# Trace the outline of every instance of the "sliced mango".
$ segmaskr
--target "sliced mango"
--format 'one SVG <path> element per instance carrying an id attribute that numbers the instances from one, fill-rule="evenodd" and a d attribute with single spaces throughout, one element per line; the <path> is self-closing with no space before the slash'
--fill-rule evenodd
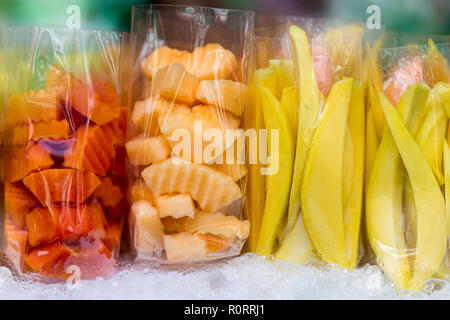
<path id="1" fill-rule="evenodd" d="M 295 81 L 294 70 L 294 65 L 293 60 L 287 59 L 272 59 L 270 60 L 269 61 L 269 67 L 274 68 L 276 71 L 277 76 L 280 88 L 283 89 L 286 87 L 294 85 Z"/>
<path id="2" fill-rule="evenodd" d="M 435 86 L 438 82 L 445 82 L 450 83 L 450 70 L 447 59 L 442 55 L 435 45 L 431 37 L 428 42 L 428 53 L 426 57 L 427 69 L 427 81 L 431 87 Z"/>
<path id="3" fill-rule="evenodd" d="M 289 191 L 291 185 L 291 181 L 294 158 L 294 145 L 287 117 L 275 96 L 267 89 L 267 88 L 261 87 L 259 89 L 266 130 L 269 130 L 268 138 L 268 150 L 274 150 L 279 154 L 269 154 L 271 160 L 269 166 L 277 171 L 270 170 L 266 177 L 266 200 L 262 222 L 258 240 L 256 253 L 260 255 L 268 255 L 272 254 L 274 244 L 276 240 L 276 232 L 279 227 L 288 205 Z M 272 130 L 279 130 L 278 141 L 272 141 Z M 277 144 L 275 149 L 272 144 Z"/>
<path id="4" fill-rule="evenodd" d="M 409 288 L 413 293 L 421 290 L 427 281 L 438 269 L 440 264 L 444 257 L 447 243 L 446 211 L 444 198 L 437 182 L 434 177 L 433 173 L 419 147 L 409 133 L 397 112 L 384 95 L 380 94 L 380 98 L 390 130 L 400 153 L 407 172 L 409 176 L 414 194 L 414 198 L 417 212 L 417 243 L 413 274 Z"/>
<path id="5" fill-rule="evenodd" d="M 342 164 L 348 111 L 352 90 L 353 79 L 349 78 L 338 82 L 333 85 L 326 102 L 323 116 L 316 130 L 305 166 L 301 194 L 301 207 L 306 227 L 311 239 L 321 258 L 328 263 L 343 266 L 347 265 L 345 234 L 344 229 L 344 206 L 342 202 Z"/>
<path id="6" fill-rule="evenodd" d="M 281 106 L 283 109 L 287 117 L 289 122 L 289 126 L 291 130 L 293 139 L 295 144 L 297 138 L 298 124 L 298 120 L 299 98 L 299 92 L 297 86 L 292 85 L 284 88 L 281 95 L 280 102 Z"/>

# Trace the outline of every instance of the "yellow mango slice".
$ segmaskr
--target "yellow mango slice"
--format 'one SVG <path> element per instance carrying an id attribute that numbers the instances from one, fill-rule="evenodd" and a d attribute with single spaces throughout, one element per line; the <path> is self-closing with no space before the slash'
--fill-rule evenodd
<path id="1" fill-rule="evenodd" d="M 244 110 L 247 90 L 244 84 L 230 80 L 217 79 L 219 80 L 201 80 L 195 92 L 196 99 L 203 103 L 219 107 L 228 111 L 237 116 L 241 116 Z"/>
<path id="2" fill-rule="evenodd" d="M 348 195 L 343 202 L 344 206 L 344 226 L 346 242 L 346 254 L 349 261 L 348 267 L 352 269 L 356 268 L 358 254 L 359 236 L 362 208 L 364 169 L 364 145 L 365 141 L 364 134 L 365 130 L 364 123 L 364 104 L 361 83 L 357 80 L 353 84 L 348 114 L 348 121 L 349 135 L 346 136 L 343 161 L 350 163 L 352 174 L 347 177 L 344 169 L 343 178 L 343 184 L 345 192 L 345 184 L 348 183 Z M 345 157 L 346 154 L 345 149 L 351 149 L 351 160 Z"/>
<path id="3" fill-rule="evenodd" d="M 368 239 L 384 270 L 399 288 L 407 290 L 411 277 L 411 273 L 402 226 L 402 207 L 403 185 L 405 177 L 405 173 L 400 154 L 390 131 L 386 128 L 375 159 L 366 193 L 366 218 Z M 425 112 L 424 108 L 429 89 L 421 84 L 414 84 L 407 89 L 399 101 L 398 108 L 399 112 L 407 123 L 414 119 L 422 120 Z"/>
<path id="4" fill-rule="evenodd" d="M 369 108 L 367 113 L 366 122 L 366 133 L 365 140 L 366 138 L 365 147 L 366 147 L 365 154 L 365 187 L 366 191 L 369 182 L 372 169 L 377 153 L 379 147 L 380 141 L 377 134 L 376 127 L 371 108 Z"/>
<path id="5" fill-rule="evenodd" d="M 294 85 L 295 81 L 294 70 L 294 65 L 293 60 L 288 59 L 282 60 L 284 59 L 273 59 L 269 60 L 269 67 L 274 68 L 276 72 L 279 85 L 280 88 L 283 89 L 289 86 L 290 86 Z"/>
<path id="6" fill-rule="evenodd" d="M 304 166 L 313 135 L 314 131 L 316 127 L 321 107 L 321 95 L 318 86 L 311 55 L 311 51 L 308 39 L 306 33 L 296 26 L 290 26 L 290 37 L 293 50 L 294 60 L 298 67 L 298 77 L 300 84 L 300 107 L 298 117 L 299 120 L 295 153 L 295 158 L 294 169 L 291 188 L 289 197 L 288 218 L 288 231 L 292 228 L 299 213 L 300 207 L 300 199 L 301 183 L 303 174 Z"/>
<path id="7" fill-rule="evenodd" d="M 189 194 L 177 194 L 175 195 L 164 195 L 160 196 L 155 199 L 155 203 L 158 209 L 159 214 L 160 218 L 171 217 L 177 219 L 184 217 L 189 217 L 193 218 L 195 213 L 195 207 L 192 199 Z"/>
<path id="8" fill-rule="evenodd" d="M 254 74 L 255 81 L 255 85 L 259 85 L 264 87 L 266 88 L 278 99 L 280 98 L 282 89 L 278 80 L 277 71 L 274 67 L 267 67 L 269 68 L 264 68 L 256 70 Z"/>
<path id="9" fill-rule="evenodd" d="M 444 257 L 447 244 L 446 211 L 444 199 L 438 184 L 423 154 L 403 123 L 398 113 L 383 94 L 380 94 L 380 99 L 388 125 L 400 153 L 407 172 L 409 176 L 414 195 L 417 214 L 417 239 L 416 254 L 414 264 L 414 272 L 409 287 L 412 292 L 416 292 L 421 290 L 427 281 L 438 269 L 440 264 Z"/>
<path id="10" fill-rule="evenodd" d="M 291 85 L 293 86 L 288 86 L 283 89 L 280 100 L 281 107 L 282 107 L 289 121 L 289 126 L 291 130 L 293 139 L 295 144 L 297 138 L 298 124 L 299 94 L 297 86 Z"/>
<path id="11" fill-rule="evenodd" d="M 266 87 L 259 87 L 259 90 L 264 119 L 265 126 L 268 131 L 275 130 L 279 130 L 278 141 L 272 141 L 270 132 L 268 135 L 268 150 L 273 150 L 272 144 L 278 144 L 278 148 L 274 148 L 278 154 L 268 154 L 271 158 L 270 166 L 277 169 L 275 172 L 269 172 L 266 178 L 266 200 L 260 232 L 258 238 L 256 253 L 263 256 L 272 254 L 273 246 L 275 242 L 277 230 L 287 209 L 294 157 L 294 145 L 289 126 L 287 117 L 275 96 Z"/>
<path id="12" fill-rule="evenodd" d="M 430 86 L 433 87 L 439 82 L 450 82 L 450 69 L 448 65 L 448 61 L 445 58 L 440 52 L 435 45 L 431 37 L 428 42 L 428 53 L 426 57 L 427 71 L 427 79 Z"/>
<path id="13" fill-rule="evenodd" d="M 188 232 L 204 234 L 210 234 L 232 238 L 247 239 L 250 229 L 250 224 L 248 220 L 242 221 L 234 216 L 227 216 L 219 212 L 212 213 L 206 212 L 197 212 L 193 218 L 186 221 L 185 228 Z"/>
<path id="14" fill-rule="evenodd" d="M 230 177 L 207 166 L 203 165 L 186 162 L 178 158 L 171 158 L 151 165 L 144 169 L 141 175 L 145 181 L 147 186 L 155 197 L 165 194 L 176 193 L 189 193 L 194 201 L 195 200 L 203 210 L 214 212 L 230 204 L 242 196 L 240 188 Z"/>
<path id="15" fill-rule="evenodd" d="M 304 262 L 311 252 L 313 248 L 305 227 L 304 222 L 302 216 L 298 216 L 295 222 L 294 227 L 288 234 L 282 243 L 280 247 L 277 252 L 276 257 L 279 259 L 288 261 L 298 264 Z"/>
<path id="16" fill-rule="evenodd" d="M 331 89 L 326 102 L 323 115 L 314 136 L 305 166 L 301 194 L 301 208 L 307 230 L 313 244 L 321 258 L 328 263 L 343 266 L 347 265 L 346 250 L 342 196 L 342 163 L 348 111 L 352 89 L 353 79 L 349 78 L 335 83 Z"/>
<path id="17" fill-rule="evenodd" d="M 247 190 L 244 205 L 244 209 L 245 217 L 251 221 L 250 227 L 251 229 L 247 244 L 250 252 L 256 252 L 257 240 L 259 233 L 265 202 L 265 187 L 266 181 L 265 176 L 261 174 L 262 164 L 258 158 L 258 150 L 261 150 L 262 146 L 259 139 L 256 139 L 257 143 L 250 144 L 246 151 L 248 162 Z M 253 80 L 249 86 L 248 97 L 248 106 L 245 115 L 244 127 L 246 131 L 254 130 L 256 135 L 259 131 L 264 128 L 264 121 L 258 92 Z"/>
<path id="18" fill-rule="evenodd" d="M 152 80 L 152 96 L 160 95 L 166 98 L 181 103 L 192 104 L 196 101 L 195 92 L 196 88 L 199 82 L 195 76 L 186 71 L 183 65 L 176 63 L 170 65 L 158 70 Z"/>
<path id="19" fill-rule="evenodd" d="M 447 227 L 447 234 L 449 238 L 449 242 L 450 240 L 450 149 L 448 145 L 447 141 L 444 141 L 444 148 L 445 180 L 445 193 L 446 205 Z"/>

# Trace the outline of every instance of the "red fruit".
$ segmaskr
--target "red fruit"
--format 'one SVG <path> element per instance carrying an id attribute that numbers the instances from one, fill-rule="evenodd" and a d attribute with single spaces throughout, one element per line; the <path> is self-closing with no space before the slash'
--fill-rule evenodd
<path id="1" fill-rule="evenodd" d="M 327 51 L 325 44 L 318 43 L 318 41 L 313 41 L 311 47 L 313 63 L 314 70 L 316 74 L 316 78 L 318 83 L 319 90 L 321 90 L 324 95 L 327 95 L 333 83 L 334 76 L 332 68 L 331 60 L 330 56 Z"/>
<path id="2" fill-rule="evenodd" d="M 119 98 L 116 91 L 114 87 L 110 82 L 103 78 L 96 76 L 94 76 L 92 82 L 93 91 L 96 92 L 101 100 L 111 105 L 112 106 L 119 106 Z"/>
<path id="3" fill-rule="evenodd" d="M 119 186 L 115 185 L 110 177 L 106 177 L 102 179 L 102 183 L 97 189 L 94 194 L 94 196 L 101 200 L 104 206 L 114 207 L 125 197 Z"/>
<path id="4" fill-rule="evenodd" d="M 66 202 L 73 203 L 81 203 L 91 196 L 93 193 L 101 183 L 100 179 L 94 174 L 90 172 L 82 172 L 71 169 L 48 169 L 40 172 L 31 174 L 22 180 L 25 185 L 36 197 L 42 205 L 46 207 L 56 203 Z"/>
<path id="5" fill-rule="evenodd" d="M 5 242 L 3 251 L 3 255 L 7 261 L 13 265 L 17 269 L 22 271 L 24 266 L 24 259 L 25 255 L 28 245 L 28 235 L 27 231 L 17 227 L 8 217 L 5 221 Z"/>
<path id="6" fill-rule="evenodd" d="M 67 246 L 62 245 L 60 241 L 55 241 L 51 243 L 44 243 L 34 249 L 25 256 L 25 261 L 33 271 L 42 275 L 50 277 L 66 279 L 71 274 L 65 273 L 69 264 L 66 263 L 71 255 L 71 251 Z"/>
<path id="7" fill-rule="evenodd" d="M 7 216 L 11 221 L 16 226 L 21 229 L 25 228 L 25 215 L 40 204 L 35 200 L 34 196 L 29 193 L 23 185 L 22 183 L 13 183 L 5 182 L 5 211 Z"/>

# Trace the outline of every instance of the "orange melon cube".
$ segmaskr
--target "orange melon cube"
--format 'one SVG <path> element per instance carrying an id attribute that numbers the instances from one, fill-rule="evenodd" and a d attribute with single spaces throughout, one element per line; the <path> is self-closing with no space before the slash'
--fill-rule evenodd
<path id="1" fill-rule="evenodd" d="M 125 197 L 120 187 L 113 183 L 111 177 L 104 177 L 101 184 L 95 191 L 94 196 L 101 200 L 104 206 L 114 207 Z"/>

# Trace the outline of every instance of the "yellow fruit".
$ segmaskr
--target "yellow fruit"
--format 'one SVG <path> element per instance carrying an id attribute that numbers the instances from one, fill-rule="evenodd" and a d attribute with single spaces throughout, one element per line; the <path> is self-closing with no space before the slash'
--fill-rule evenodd
<path id="1" fill-rule="evenodd" d="M 163 235 L 164 247 L 167 257 L 167 262 L 175 262 L 196 261 L 204 259 L 206 257 L 207 253 L 206 241 L 200 237 L 191 234 L 187 232 L 176 233 L 176 234 L 167 235 Z"/>
<path id="2" fill-rule="evenodd" d="M 157 135 L 160 133 L 158 117 L 155 111 L 158 110 L 168 110 L 171 104 L 170 102 L 162 99 L 153 99 L 149 98 L 149 99 L 141 101 L 137 101 L 134 106 L 134 108 L 131 117 L 132 122 L 143 132 L 151 136 Z"/>
<path id="3" fill-rule="evenodd" d="M 407 172 L 409 176 L 414 196 L 417 215 L 417 241 L 414 265 L 414 271 L 409 288 L 413 293 L 421 290 L 427 281 L 438 269 L 445 255 L 445 251 L 447 246 L 447 234 L 445 201 L 439 186 L 423 154 L 403 123 L 396 109 L 392 106 L 384 95 L 380 94 L 380 100 L 385 114 L 386 120 L 401 156 Z"/>
<path id="4" fill-rule="evenodd" d="M 195 211 L 193 200 L 189 194 L 178 194 L 176 195 L 163 195 L 156 198 L 155 201 L 157 207 L 161 218 L 170 217 L 177 219 L 184 217 L 194 217 Z"/>
<path id="5" fill-rule="evenodd" d="M 297 86 L 292 85 L 284 88 L 281 95 L 280 102 L 281 106 L 288 117 L 289 125 L 295 143 L 297 138 L 298 124 L 298 118 L 299 96 L 299 92 Z"/>
<path id="6" fill-rule="evenodd" d="M 160 161 L 169 158 L 171 151 L 171 149 L 165 138 L 161 135 L 152 137 L 146 137 L 142 134 L 135 137 L 126 143 L 126 148 L 129 159 L 131 164 L 137 166 L 146 165 Z"/>
<path id="7" fill-rule="evenodd" d="M 173 100 L 182 103 L 193 104 L 196 98 L 195 96 L 196 88 L 198 84 L 198 79 L 187 71 L 182 64 L 174 63 L 170 65 L 158 70 L 152 80 L 152 96 L 160 95 L 172 101 Z"/>
<path id="8" fill-rule="evenodd" d="M 191 65 L 192 56 L 190 52 L 170 48 L 166 46 L 162 46 L 153 51 L 152 53 L 141 62 L 141 67 L 144 73 L 150 78 L 154 76 L 158 70 L 174 63 L 178 63 L 186 67 Z"/>
<path id="9" fill-rule="evenodd" d="M 237 116 L 241 116 L 244 110 L 246 95 L 246 87 L 244 84 L 230 80 L 202 80 L 199 84 L 195 92 L 195 97 L 202 103 L 216 106 L 224 109 L 232 113 Z"/>
<path id="10" fill-rule="evenodd" d="M 348 262 L 346 255 L 346 245 L 344 227 L 344 221 L 342 197 L 342 166 L 348 110 L 353 82 L 350 77 L 334 84 L 327 98 L 323 116 L 316 130 L 305 165 L 303 181 L 301 191 L 301 208 L 307 230 L 312 242 L 317 250 L 319 255 L 325 262 L 342 266 L 346 266 Z"/>
<path id="11" fill-rule="evenodd" d="M 134 244 L 138 251 L 140 253 L 152 255 L 157 255 L 161 253 L 163 249 L 163 243 L 164 227 L 160 220 L 157 209 L 145 200 L 141 200 L 132 204 L 130 213 L 135 222 L 135 235 Z"/>
<path id="12" fill-rule="evenodd" d="M 144 170 L 141 175 L 145 181 L 147 186 L 152 192 L 154 196 L 158 196 L 169 193 L 189 193 L 194 201 L 195 200 L 203 210 L 210 211 L 216 211 L 230 204 L 234 201 L 241 198 L 242 195 L 239 186 L 228 176 L 204 165 L 194 164 L 178 159 L 172 158 L 151 165 Z"/>
<path id="13" fill-rule="evenodd" d="M 142 178 L 140 178 L 133 182 L 133 183 L 130 189 L 130 202 L 132 203 L 136 202 L 140 200 L 144 200 L 152 204 L 154 203 L 154 197 L 152 193 L 147 187 L 145 183 Z"/>
<path id="14" fill-rule="evenodd" d="M 198 212 L 193 219 L 188 219 L 185 225 L 186 231 L 194 233 L 206 234 L 210 234 L 232 238 L 247 239 L 250 229 L 250 224 L 248 220 L 242 221 L 234 216 L 227 216 L 219 212 L 210 213 L 208 212 Z"/>

